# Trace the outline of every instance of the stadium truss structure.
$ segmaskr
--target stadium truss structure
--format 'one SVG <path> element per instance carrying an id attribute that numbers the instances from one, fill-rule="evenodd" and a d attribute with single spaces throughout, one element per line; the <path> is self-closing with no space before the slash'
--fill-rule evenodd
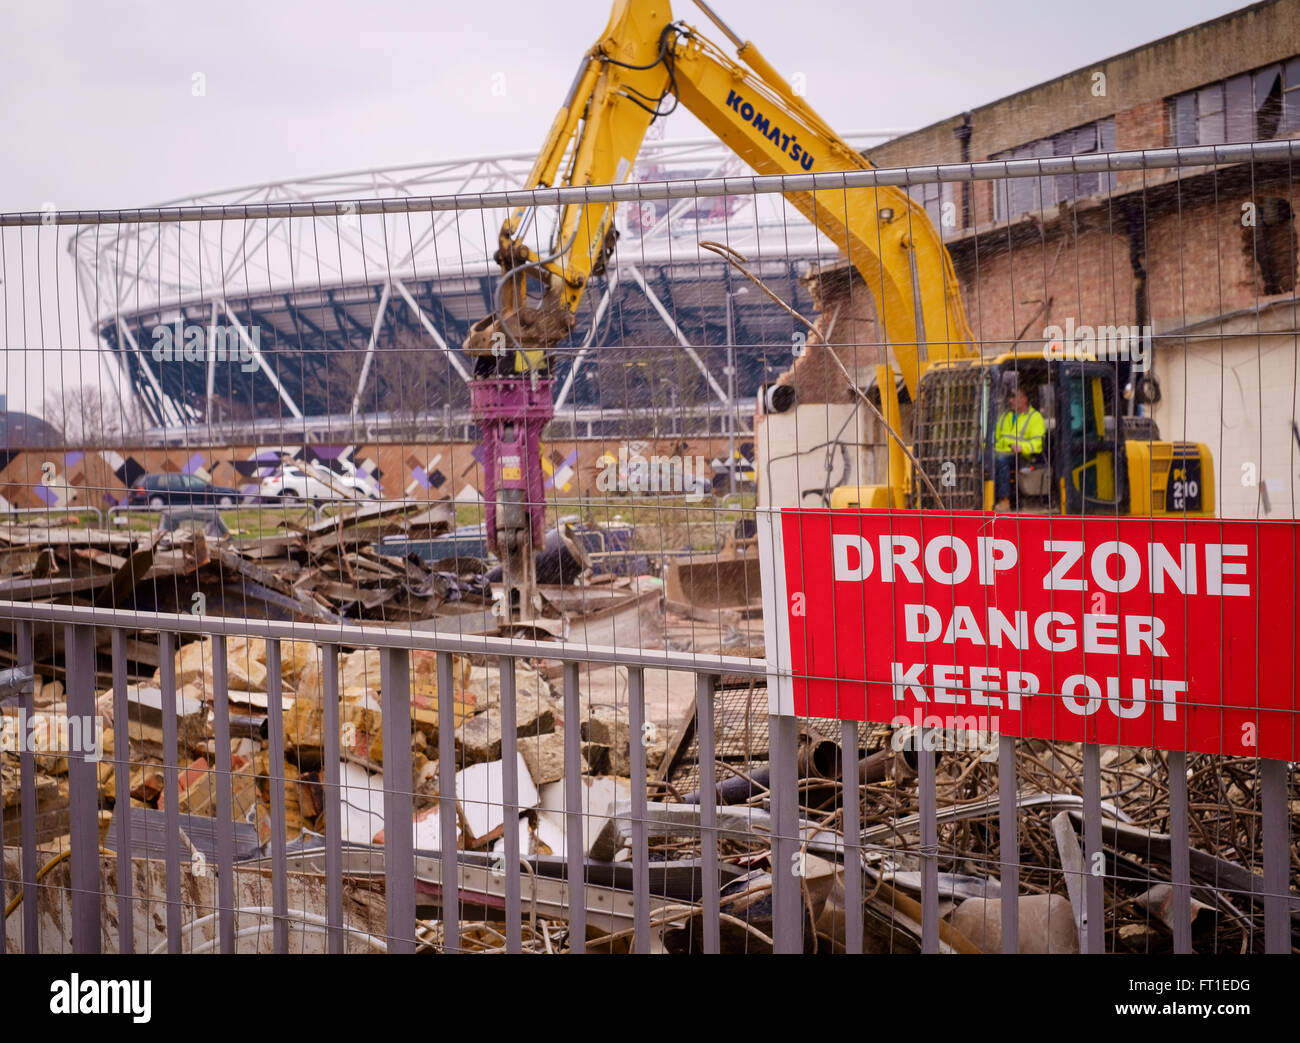
<path id="1" fill-rule="evenodd" d="M 193 436 L 196 426 L 213 438 L 256 441 L 260 433 L 311 440 L 412 431 L 468 437 L 470 360 L 459 348 L 471 324 L 492 310 L 499 272 L 492 258 L 504 210 L 486 210 L 122 225 L 84 228 L 69 243 L 89 320 L 151 426 L 150 439 L 162 443 Z M 812 306 L 801 277 L 812 265 L 834 259 L 837 250 L 779 195 L 744 195 L 624 204 L 616 214 L 617 244 L 606 270 L 589 287 L 573 334 L 557 353 L 556 435 L 719 433 L 745 426 L 758 389 L 790 366 L 795 321 L 717 256 L 699 247 L 700 240 L 720 241 L 749 258 L 751 269 L 801 312 Z M 516 153 L 275 182 L 173 201 L 165 206 L 239 205 L 485 193 L 525 184 L 534 154 Z M 646 143 L 630 180 L 710 179 L 749 173 L 733 154 L 711 140 Z M 845 134 L 854 147 L 867 148 L 899 131 Z M 551 228 L 534 221 L 539 253 Z"/>

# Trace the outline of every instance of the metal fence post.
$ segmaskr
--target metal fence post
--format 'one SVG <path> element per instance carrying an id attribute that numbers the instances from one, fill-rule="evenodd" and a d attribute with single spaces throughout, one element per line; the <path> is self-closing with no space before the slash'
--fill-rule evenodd
<path id="1" fill-rule="evenodd" d="M 706 674 L 696 674 L 696 727 L 698 751 L 701 840 L 702 947 L 705 953 L 712 954 L 720 951 L 720 887 L 718 855 L 716 762 L 713 701 L 716 678 Z"/>
<path id="2" fill-rule="evenodd" d="M 70 869 L 72 914 L 71 929 L 74 953 L 95 955 L 101 951 L 101 881 L 98 834 L 98 797 L 97 760 L 87 758 L 90 743 L 95 740 L 85 732 L 93 731 L 95 716 L 95 650 L 93 628 L 69 623 L 65 628 L 65 649 L 68 737 L 79 736 L 78 751 L 69 740 L 67 753 L 69 792 Z"/>
<path id="3" fill-rule="evenodd" d="M 1001 871 L 1001 918 L 1002 952 L 1006 954 L 1019 953 L 1019 849 L 1017 807 L 1018 793 L 1016 754 L 1017 745 L 1015 736 L 999 735 L 998 783 L 999 811 L 999 860 Z"/>
<path id="4" fill-rule="evenodd" d="M 22 861 L 23 923 L 24 953 L 37 953 L 41 950 L 39 942 L 36 819 L 37 811 L 35 757 L 30 743 L 23 742 L 20 751 L 20 789 Z M 23 620 L 17 624 L 17 651 L 18 665 L 29 671 L 33 668 L 33 627 L 31 622 Z M 34 681 L 20 696 L 20 708 L 29 720 L 35 712 Z"/>
<path id="5" fill-rule="evenodd" d="M 927 741 L 929 729 L 922 729 L 916 734 L 919 740 L 918 759 L 918 793 L 920 824 L 920 835 L 922 930 L 921 948 L 923 953 L 931 954 L 939 952 L 937 804 L 936 777 L 936 756 L 932 742 Z"/>
<path id="6" fill-rule="evenodd" d="M 323 648 L 323 704 L 326 837 L 325 865 L 327 897 L 327 947 L 329 954 L 342 953 L 345 947 L 342 908 L 342 820 L 339 685 L 339 645 L 327 644 Z"/>
<path id="7" fill-rule="evenodd" d="M 129 718 L 126 644 L 124 630 L 114 627 L 111 638 L 113 698 L 114 777 L 118 788 L 114 809 L 116 831 L 118 890 L 118 953 L 134 952 L 134 878 L 131 856 L 131 810 L 129 793 L 121 791 L 122 781 L 130 779 Z"/>
<path id="8" fill-rule="evenodd" d="M 1083 771 L 1084 865 L 1083 893 L 1084 897 L 1084 950 L 1093 954 L 1103 953 L 1105 946 L 1105 911 L 1104 907 L 1105 855 L 1102 842 L 1100 809 L 1101 797 L 1101 781 L 1100 746 L 1095 743 L 1082 743 Z"/>
<path id="9" fill-rule="evenodd" d="M 1290 856 L 1287 791 L 1289 765 L 1282 760 L 1264 759 L 1260 762 L 1262 797 L 1262 826 L 1265 928 L 1265 951 L 1271 954 L 1285 954 L 1291 952 L 1291 897 L 1288 879 Z"/>
<path id="10" fill-rule="evenodd" d="M 564 770 L 567 872 L 570 934 L 570 953 L 586 953 L 585 846 L 582 800 L 583 793 L 581 760 L 579 666 L 576 662 L 566 661 L 563 666 L 564 732 Z"/>
<path id="11" fill-rule="evenodd" d="M 799 840 L 798 836 L 797 721 L 792 715 L 769 715 L 769 743 L 771 798 L 773 822 L 772 850 L 773 914 L 773 940 L 775 953 L 802 953 L 802 880 L 798 873 Z"/>
<path id="12" fill-rule="evenodd" d="M 515 662 L 512 657 L 502 656 L 499 663 L 502 749 L 502 805 L 505 872 L 505 905 L 507 953 L 515 954 L 522 951 L 520 843 L 519 838 L 519 790 L 517 740 L 517 711 Z"/>
<path id="13" fill-rule="evenodd" d="M 413 953 L 415 949 L 415 872 L 414 859 L 409 652 L 403 648 L 385 648 L 381 654 L 384 773 L 384 836 L 388 949 L 392 953 Z"/>
<path id="14" fill-rule="evenodd" d="M 271 823 L 273 946 L 275 953 L 287 953 L 289 936 L 287 872 L 287 828 L 285 758 L 282 691 L 281 649 L 278 640 L 268 638 L 265 643 L 266 651 L 268 711 L 269 782 L 271 795 Z"/>
<path id="15" fill-rule="evenodd" d="M 1190 912 L 1190 869 L 1187 784 L 1187 757 L 1185 752 L 1172 751 L 1168 754 L 1167 773 L 1169 788 L 1169 805 L 1171 848 L 1171 881 L 1174 888 L 1172 910 L 1174 920 L 1173 929 L 1173 945 L 1175 954 L 1190 954 L 1192 950 Z"/>
<path id="16" fill-rule="evenodd" d="M 218 928 L 221 953 L 232 954 L 236 951 L 234 901 L 234 847 L 232 813 L 233 769 L 231 751 L 228 687 L 228 646 L 224 634 L 213 637 L 212 649 L 213 665 L 213 688 L 212 692 L 216 751 L 213 777 L 216 790 L 216 809 Z"/>
<path id="17" fill-rule="evenodd" d="M 161 690 L 160 705 L 163 739 L 164 854 L 166 883 L 166 943 L 169 954 L 183 952 L 181 939 L 183 903 L 180 874 L 181 844 L 180 840 L 178 766 L 179 765 L 175 650 L 175 636 L 164 629 L 159 634 L 159 651 Z"/>
<path id="18" fill-rule="evenodd" d="M 646 776 L 646 755 L 647 735 L 644 690 L 644 669 L 630 666 L 628 672 L 631 775 L 632 779 L 632 852 L 634 919 L 633 951 L 641 955 L 650 951 L 649 902 L 649 871 Z"/>
<path id="19" fill-rule="evenodd" d="M 455 776 L 456 772 L 453 661 L 451 653 L 439 652 L 437 656 L 439 779 L 439 809 L 441 872 L 441 895 L 444 951 L 460 951 L 459 921 L 459 864 L 457 850 L 458 827 Z"/>
<path id="20" fill-rule="evenodd" d="M 858 751 L 858 726 L 856 722 L 844 721 L 841 725 L 841 747 L 843 754 L 841 764 L 842 790 L 844 893 L 845 927 L 844 946 L 847 954 L 861 954 L 863 947 L 863 880 L 861 850 L 861 828 L 860 785 Z"/>

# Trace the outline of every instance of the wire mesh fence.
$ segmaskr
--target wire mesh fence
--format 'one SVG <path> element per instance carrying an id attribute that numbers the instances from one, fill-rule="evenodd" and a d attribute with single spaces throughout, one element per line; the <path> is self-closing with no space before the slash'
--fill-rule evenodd
<path id="1" fill-rule="evenodd" d="M 6 364 L 45 419 L 4 445 L 2 587 L 6 942 L 10 951 L 975 951 L 1290 952 L 1297 908 L 1295 515 L 1297 369 L 1293 141 L 768 178 L 704 177 L 528 192 L 242 203 L 137 211 L 0 215 L 0 284 Z M 611 220 L 590 238 L 600 262 L 580 281 L 564 268 L 565 209 L 607 203 Z M 529 215 L 511 245 L 497 233 L 517 207 Z M 528 333 L 558 323 L 531 357 Z"/>

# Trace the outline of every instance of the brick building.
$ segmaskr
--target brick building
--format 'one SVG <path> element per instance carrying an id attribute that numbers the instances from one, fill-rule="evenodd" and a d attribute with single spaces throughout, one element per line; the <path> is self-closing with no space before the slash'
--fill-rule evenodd
<path id="1" fill-rule="evenodd" d="M 1218 512 L 1227 517 L 1295 517 L 1300 434 L 1292 435 L 1300 393 L 1297 302 L 1296 177 L 1288 164 L 1255 164 L 926 185 L 912 189 L 942 233 L 960 279 L 970 324 L 985 354 L 1011 350 L 1039 353 L 1051 326 L 1148 325 L 1153 329 L 1153 383 L 1138 388 L 1137 399 L 1156 419 L 1162 438 L 1206 442 L 1215 457 Z M 877 166 L 925 165 L 1266 140 L 1300 136 L 1300 0 L 1268 0 L 1126 52 L 888 142 L 868 153 Z M 860 345 L 873 341 L 871 300 L 859 280 L 839 278 L 848 310 L 829 340 Z M 818 363 L 806 356 L 810 375 Z"/>

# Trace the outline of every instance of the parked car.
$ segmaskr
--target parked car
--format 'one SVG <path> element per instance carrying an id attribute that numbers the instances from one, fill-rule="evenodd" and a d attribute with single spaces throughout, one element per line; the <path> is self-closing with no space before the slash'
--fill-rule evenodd
<path id="1" fill-rule="evenodd" d="M 349 499 L 373 499 L 379 496 L 372 482 L 360 476 L 346 475 L 330 471 L 323 474 L 319 477 L 295 465 L 284 465 L 277 472 L 262 479 L 259 492 L 264 499 L 284 498 L 308 501 Z"/>
<path id="2" fill-rule="evenodd" d="M 132 506 L 147 506 L 156 509 L 174 505 L 191 504 L 224 507 L 234 507 L 240 501 L 241 493 L 236 489 L 213 485 L 194 475 L 174 473 L 145 474 L 131 487 L 126 503 Z"/>

